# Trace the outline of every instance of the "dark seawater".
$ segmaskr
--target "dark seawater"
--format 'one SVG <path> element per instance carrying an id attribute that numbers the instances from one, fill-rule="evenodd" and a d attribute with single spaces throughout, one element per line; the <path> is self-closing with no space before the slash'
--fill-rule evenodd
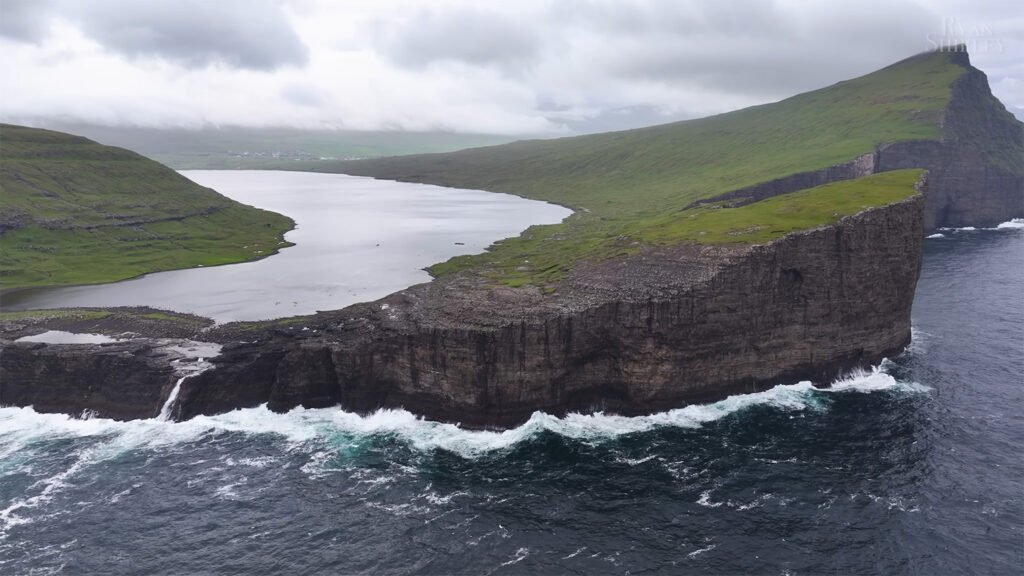
<path id="1" fill-rule="evenodd" d="M 5 574 L 816 574 L 1020 574 L 1024 560 L 1024 228 L 954 232 L 926 241 L 926 256 L 914 311 L 915 343 L 900 357 L 821 392 L 805 383 L 642 418 L 602 416 L 535 417 L 523 427 L 504 433 L 471 432 L 418 420 L 405 412 L 383 412 L 363 418 L 337 410 L 300 410 L 281 416 L 257 408 L 183 423 L 76 420 L 19 409 L 0 409 L 0 573 Z"/>

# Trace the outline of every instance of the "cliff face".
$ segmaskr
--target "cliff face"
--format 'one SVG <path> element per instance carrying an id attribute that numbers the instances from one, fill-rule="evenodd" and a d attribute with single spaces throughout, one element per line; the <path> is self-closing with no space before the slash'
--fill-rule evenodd
<path id="1" fill-rule="evenodd" d="M 900 351 L 910 340 L 910 309 L 918 276 L 923 234 L 921 194 L 898 204 L 869 210 L 831 226 L 791 235 L 767 245 L 744 248 L 669 247 L 597 265 L 568 281 L 588 294 L 580 300 L 576 289 L 561 297 L 523 296 L 520 290 L 467 290 L 455 280 L 414 287 L 369 306 L 355 307 L 314 336 L 298 340 L 237 346 L 213 361 L 219 366 L 184 382 L 178 412 L 181 418 L 238 407 L 268 402 L 273 410 L 340 404 L 350 410 L 367 411 L 382 407 L 405 407 L 428 417 L 476 426 L 510 426 L 526 420 L 535 409 L 555 413 L 601 409 L 624 414 L 646 413 L 801 379 L 827 383 L 844 370 L 873 363 Z M 607 301 L 601 290 L 615 290 L 620 298 Z"/>
<path id="2" fill-rule="evenodd" d="M 857 178 L 873 173 L 912 168 L 923 168 L 929 171 L 930 186 L 925 200 L 924 226 L 927 233 L 942 227 L 990 227 L 1013 218 L 1024 217 L 1024 125 L 1014 118 L 991 93 L 984 73 L 970 65 L 965 52 L 954 55 L 967 70 L 952 86 L 950 100 L 943 119 L 943 137 L 939 140 L 911 140 L 879 145 L 872 154 L 865 154 L 851 161 L 819 170 L 798 173 L 743 188 L 693 203 L 697 205 L 733 199 L 740 205 L 832 182 Z"/>
<path id="3" fill-rule="evenodd" d="M 33 406 L 38 412 L 54 412 L 78 415 L 88 412 L 104 417 L 124 420 L 155 417 L 159 414 L 163 399 L 169 394 L 177 378 L 172 361 L 178 358 L 161 347 L 160 342 L 143 340 L 99 345 L 49 345 L 38 343 L 4 343 L 0 350 L 0 406 Z"/>
<path id="4" fill-rule="evenodd" d="M 943 123 L 944 134 L 941 141 L 905 141 L 879 147 L 875 155 L 875 172 L 915 167 L 929 170 L 931 184 L 925 207 L 925 228 L 929 231 L 941 227 L 989 227 L 1012 218 L 1024 217 L 1024 125 L 1009 113 L 991 93 L 985 74 L 971 65 L 964 51 L 956 56 L 967 71 L 953 83 Z"/>
<path id="5" fill-rule="evenodd" d="M 339 405 L 355 412 L 401 406 L 427 417 L 476 427 L 511 426 L 526 420 L 536 409 L 551 412 L 605 410 L 625 414 L 647 413 L 802 379 L 826 384 L 846 369 L 874 363 L 901 350 L 910 340 L 910 312 L 921 260 L 924 198 L 920 193 L 899 203 L 867 210 L 828 226 L 792 234 L 762 246 L 681 245 L 649 248 L 641 253 L 581 266 L 550 295 L 534 289 L 484 287 L 481 278 L 465 273 L 408 289 L 379 301 L 317 316 L 310 323 L 311 330 L 279 331 L 254 342 L 233 342 L 210 360 L 215 368 L 184 379 L 171 415 L 178 420 L 267 403 L 272 410 Z M 75 414 L 87 409 L 101 416 L 125 419 L 157 416 L 179 377 L 167 340 L 143 339 L 93 346 L 5 342 L 0 350 L 0 403 Z"/>

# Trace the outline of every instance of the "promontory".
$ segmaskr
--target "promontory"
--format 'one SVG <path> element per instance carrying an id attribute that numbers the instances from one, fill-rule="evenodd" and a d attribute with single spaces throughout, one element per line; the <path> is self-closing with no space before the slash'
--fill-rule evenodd
<path id="1" fill-rule="evenodd" d="M 401 406 L 426 417 L 477 427 L 506 427 L 525 421 L 534 411 L 648 413 L 804 379 L 825 385 L 844 372 L 899 353 L 910 341 L 910 316 L 926 232 L 945 226 L 990 226 L 1024 214 L 1024 127 L 990 94 L 985 74 L 971 66 L 965 50 L 957 49 L 914 56 L 871 74 L 778 102 L 702 119 L 626 131 L 471 149 L 452 153 L 306 165 L 302 168 L 511 193 L 566 205 L 575 213 L 559 225 L 533 227 L 479 255 L 459 257 L 431 267 L 434 280 L 368 303 L 307 317 L 213 326 L 201 319 L 130 310 L 68 310 L 4 315 L 0 337 L 0 404 L 123 418 L 156 417 L 173 394 L 167 413 L 181 419 L 267 403 L 273 410 L 335 406 L 362 412 Z M 47 344 L 14 341 L 16 337 L 50 328 L 102 331 L 131 327 L 139 337 L 103 344 Z M 206 370 L 185 375 L 172 365 L 189 339 L 223 345 Z"/>

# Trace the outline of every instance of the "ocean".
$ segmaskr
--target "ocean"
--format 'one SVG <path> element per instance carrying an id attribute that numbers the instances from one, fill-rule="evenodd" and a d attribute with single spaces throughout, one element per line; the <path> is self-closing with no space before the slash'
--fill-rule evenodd
<path id="1" fill-rule="evenodd" d="M 363 417 L 334 408 L 275 414 L 259 407 L 185 422 L 82 420 L 17 408 L 0 408 L 0 574 L 778 574 L 1020 574 L 1024 559 L 1024 221 L 989 230 L 947 230 L 928 240 L 913 313 L 914 339 L 906 353 L 820 390 L 804 382 L 644 417 L 573 415 L 560 419 L 541 414 L 507 432 L 475 432 L 421 420 L 403 411 L 383 411 Z"/>

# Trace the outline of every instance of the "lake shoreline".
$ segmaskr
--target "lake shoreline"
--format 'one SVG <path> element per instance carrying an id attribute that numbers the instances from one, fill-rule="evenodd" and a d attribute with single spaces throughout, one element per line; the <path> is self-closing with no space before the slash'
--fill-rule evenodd
<path id="1" fill-rule="evenodd" d="M 186 171 L 182 174 L 235 200 L 286 215 L 296 224 L 285 236 L 289 250 L 278 250 L 237 266 L 208 266 L 151 273 L 109 284 L 23 288 L 4 295 L 3 310 L 12 311 L 63 308 L 107 308 L 126 305 L 181 311 L 208 317 L 221 324 L 233 321 L 268 321 L 336 309 L 362 301 L 371 301 L 432 278 L 426 269 L 455 256 L 482 253 L 494 242 L 517 236 L 532 225 L 555 223 L 569 216 L 572 211 L 557 205 L 491 192 L 385 181 L 360 176 L 274 171 Z"/>

